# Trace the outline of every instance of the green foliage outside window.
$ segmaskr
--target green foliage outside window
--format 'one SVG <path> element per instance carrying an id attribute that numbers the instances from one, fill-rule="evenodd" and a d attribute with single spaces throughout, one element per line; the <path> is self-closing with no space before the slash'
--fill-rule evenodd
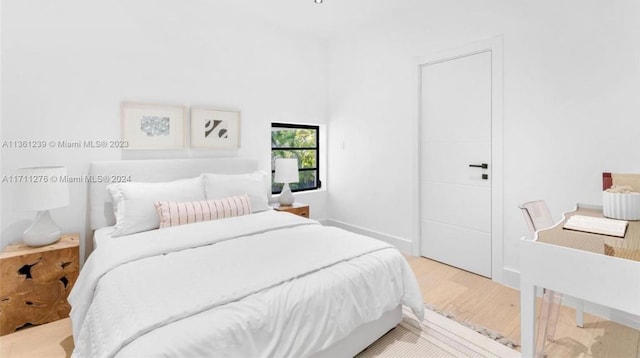
<path id="1" fill-rule="evenodd" d="M 316 126 L 294 125 L 288 124 L 278 124 L 274 123 L 272 126 L 271 138 L 272 156 L 272 192 L 277 193 L 281 192 L 283 184 L 273 182 L 273 176 L 276 158 L 297 158 L 299 171 L 299 183 L 290 183 L 290 187 L 292 191 L 297 191 L 315 189 L 320 187 L 318 177 L 318 164 L 319 155 L 318 136 L 319 128 Z"/>

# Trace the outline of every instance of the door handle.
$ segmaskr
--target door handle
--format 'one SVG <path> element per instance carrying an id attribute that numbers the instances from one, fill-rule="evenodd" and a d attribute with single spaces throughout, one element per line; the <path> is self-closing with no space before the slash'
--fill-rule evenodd
<path id="1" fill-rule="evenodd" d="M 481 164 L 469 164 L 469 167 L 473 167 L 478 168 L 486 169 L 488 168 L 488 164 L 487 163 L 483 163 Z"/>

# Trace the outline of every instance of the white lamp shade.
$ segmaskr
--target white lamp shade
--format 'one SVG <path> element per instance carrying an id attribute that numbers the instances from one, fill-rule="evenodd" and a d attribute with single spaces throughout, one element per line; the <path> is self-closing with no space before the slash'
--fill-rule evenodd
<path id="1" fill-rule="evenodd" d="M 68 183 L 65 181 L 67 173 L 66 168 L 61 166 L 53 166 L 49 167 L 42 167 L 20 168 L 17 173 L 18 181 L 15 204 L 19 209 L 27 211 L 40 211 L 67 206 L 69 203 L 69 190 Z"/>
<path id="2" fill-rule="evenodd" d="M 274 182 L 279 183 L 295 183 L 299 181 L 298 168 L 298 158 L 277 158 L 275 161 L 275 173 Z"/>

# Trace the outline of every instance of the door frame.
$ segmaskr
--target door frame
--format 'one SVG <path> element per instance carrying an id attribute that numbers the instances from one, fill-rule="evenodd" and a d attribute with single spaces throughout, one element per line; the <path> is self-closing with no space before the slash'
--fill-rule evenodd
<path id="1" fill-rule="evenodd" d="M 421 226 L 422 210 L 421 198 L 422 192 L 422 148 L 421 144 L 422 130 L 422 102 L 421 98 L 422 76 L 421 69 L 425 66 L 490 51 L 492 55 L 491 70 L 492 81 L 491 160 L 492 166 L 491 173 L 492 177 L 491 184 L 491 242 L 492 246 L 491 253 L 492 280 L 503 283 L 504 217 L 504 195 L 503 162 L 504 158 L 503 147 L 503 124 L 504 120 L 503 107 L 504 86 L 503 63 L 503 37 L 499 36 L 490 39 L 472 43 L 455 48 L 436 52 L 430 55 L 417 58 L 416 70 L 417 88 L 417 104 L 418 110 L 416 124 L 414 128 L 417 134 L 414 138 L 417 160 L 414 164 L 414 201 L 413 205 L 414 237 L 412 241 L 412 251 L 414 255 L 421 256 L 422 240 L 422 230 Z"/>

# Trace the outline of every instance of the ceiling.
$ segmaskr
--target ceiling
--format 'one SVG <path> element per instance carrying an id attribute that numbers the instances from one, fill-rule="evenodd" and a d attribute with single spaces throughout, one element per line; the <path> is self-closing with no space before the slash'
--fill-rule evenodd
<path id="1" fill-rule="evenodd" d="M 241 12 L 254 20 L 291 30 L 323 38 L 330 38 L 350 29 L 374 26 L 376 22 L 388 20 L 394 14 L 404 11 L 411 11 L 414 5 L 424 4 L 427 0 L 326 0 L 321 4 L 317 4 L 312 0 L 237 0 L 233 1 L 223 0 L 216 4 L 230 10 Z"/>

